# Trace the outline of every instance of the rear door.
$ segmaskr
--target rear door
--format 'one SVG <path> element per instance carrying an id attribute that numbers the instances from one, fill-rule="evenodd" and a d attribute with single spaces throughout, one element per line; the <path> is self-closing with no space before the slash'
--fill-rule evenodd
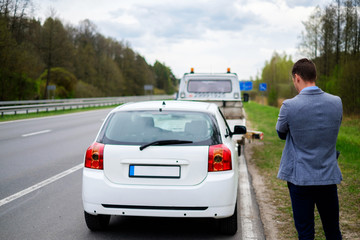
<path id="1" fill-rule="evenodd" d="M 104 152 L 104 168 L 105 176 L 112 182 L 116 184 L 155 185 L 195 185 L 200 183 L 207 177 L 208 155 L 209 146 L 151 146 L 141 151 L 138 146 L 110 145 L 106 145 Z"/>
<path id="2" fill-rule="evenodd" d="M 121 111 L 114 113 L 108 119 L 106 124 L 104 124 L 99 141 L 105 144 L 104 153 L 104 172 L 108 180 L 116 184 L 159 185 L 195 185 L 201 183 L 207 176 L 208 159 L 209 145 L 219 144 L 221 139 L 215 117 L 207 113 L 186 111 L 173 111 L 169 110 L 163 111 L 155 110 L 157 111 Z M 161 145 L 158 141 L 182 141 L 178 144 Z M 150 145 L 142 149 L 140 146 L 145 146 Z"/>

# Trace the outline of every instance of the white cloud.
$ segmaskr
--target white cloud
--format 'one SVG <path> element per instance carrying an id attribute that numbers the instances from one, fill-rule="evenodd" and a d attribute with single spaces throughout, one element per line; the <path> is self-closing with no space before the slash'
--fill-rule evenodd
<path id="1" fill-rule="evenodd" d="M 306 20 L 317 4 L 322 4 L 331 0 L 322 0 L 315 3 L 309 0 L 186 0 L 182 1 L 164 0 L 133 0 L 129 1 L 101 0 L 76 1 L 64 0 L 37 0 L 42 7 L 38 14 L 44 19 L 46 15 L 46 10 L 51 6 L 56 9 L 60 18 L 75 25 L 85 19 L 90 19 L 98 28 L 103 35 L 129 42 L 132 48 L 146 58 L 151 65 L 156 59 L 164 63 L 172 69 L 176 76 L 180 77 L 192 67 L 201 72 L 225 72 L 227 67 L 231 67 L 233 72 L 237 72 L 240 78 L 247 79 L 254 76 L 261 70 L 265 61 L 270 59 L 274 51 L 295 55 L 299 36 L 303 27 L 301 21 Z"/>

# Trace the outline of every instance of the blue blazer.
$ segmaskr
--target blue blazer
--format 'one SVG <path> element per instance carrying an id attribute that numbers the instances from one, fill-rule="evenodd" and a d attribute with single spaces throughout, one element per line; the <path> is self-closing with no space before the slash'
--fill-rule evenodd
<path id="1" fill-rule="evenodd" d="M 280 110 L 276 127 L 280 138 L 286 139 L 278 174 L 278 178 L 292 183 L 296 185 L 322 185 L 339 184 L 342 179 L 341 172 L 337 162 L 336 143 L 338 134 L 342 119 L 342 102 L 339 97 L 324 92 L 318 88 L 316 89 L 304 89 L 298 95 L 291 99 L 284 101 Z"/>

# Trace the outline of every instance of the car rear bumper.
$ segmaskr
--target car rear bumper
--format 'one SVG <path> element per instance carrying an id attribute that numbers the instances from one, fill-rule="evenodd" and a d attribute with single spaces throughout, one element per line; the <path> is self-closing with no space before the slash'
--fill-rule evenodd
<path id="1" fill-rule="evenodd" d="M 203 217 L 222 218 L 231 216 L 234 212 L 236 202 L 238 185 L 237 175 L 232 171 L 209 173 L 205 180 L 200 184 L 193 186 L 165 186 L 131 185 L 121 185 L 110 182 L 104 175 L 103 171 L 84 168 L 83 175 L 83 188 L 82 193 L 84 210 L 93 215 L 100 214 L 134 216 L 173 217 Z"/>

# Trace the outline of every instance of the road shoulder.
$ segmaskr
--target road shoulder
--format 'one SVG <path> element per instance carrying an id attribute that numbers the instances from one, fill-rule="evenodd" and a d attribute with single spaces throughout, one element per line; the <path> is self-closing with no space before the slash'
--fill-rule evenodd
<path id="1" fill-rule="evenodd" d="M 274 193 L 265 185 L 265 177 L 261 176 L 256 166 L 253 157 L 252 159 L 253 151 L 255 146 L 263 143 L 259 141 L 254 141 L 250 143 L 246 142 L 244 149 L 248 170 L 251 176 L 252 184 L 255 192 L 256 200 L 258 204 L 262 223 L 264 228 L 266 239 L 279 239 L 279 230 L 277 229 L 276 218 L 279 214 L 276 209 L 276 205 L 274 202 L 273 198 Z"/>

